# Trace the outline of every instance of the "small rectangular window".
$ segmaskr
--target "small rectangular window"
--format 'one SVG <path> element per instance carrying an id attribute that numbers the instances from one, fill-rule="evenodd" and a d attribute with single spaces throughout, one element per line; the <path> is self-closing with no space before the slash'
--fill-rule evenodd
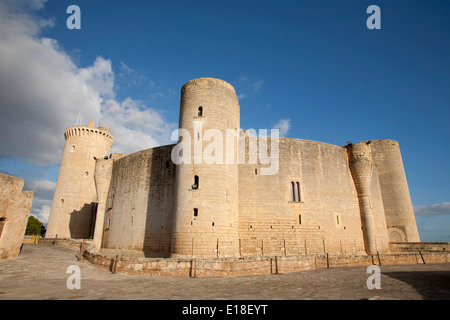
<path id="1" fill-rule="evenodd" d="M 290 182 L 290 194 L 291 202 L 301 202 L 301 186 L 299 182 L 292 182 L 294 181 Z"/>
<path id="2" fill-rule="evenodd" d="M 297 195 L 296 193 L 297 199 L 298 200 L 296 201 L 301 202 L 301 194 L 300 183 L 298 182 L 296 182 L 296 189 Z"/>
<path id="3" fill-rule="evenodd" d="M 192 189 L 196 190 L 197 189 L 199 188 L 199 178 L 200 177 L 196 176 L 194 178 L 194 184 L 192 185 Z"/>
<path id="4" fill-rule="evenodd" d="M 6 221 L 6 219 L 4 218 L 0 218 L 0 239 L 2 234 Z"/>
<path id="5" fill-rule="evenodd" d="M 291 201 L 294 202 L 295 200 L 295 187 L 294 182 L 292 182 L 290 183 L 290 187 Z"/>

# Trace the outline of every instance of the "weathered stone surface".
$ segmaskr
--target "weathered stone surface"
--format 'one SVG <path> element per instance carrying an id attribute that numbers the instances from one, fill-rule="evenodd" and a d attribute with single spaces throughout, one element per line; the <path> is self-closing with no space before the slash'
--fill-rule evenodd
<path id="1" fill-rule="evenodd" d="M 19 178 L 3 174 L 0 174 L 0 259 L 9 259 L 16 258 L 19 252 L 25 232 L 33 198 L 33 192 L 29 191 L 23 191 L 24 180 Z"/>

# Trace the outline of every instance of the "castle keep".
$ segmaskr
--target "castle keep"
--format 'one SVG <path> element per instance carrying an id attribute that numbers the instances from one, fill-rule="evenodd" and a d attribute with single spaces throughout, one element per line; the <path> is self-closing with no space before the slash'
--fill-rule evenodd
<path id="1" fill-rule="evenodd" d="M 147 149 L 129 155 L 109 154 L 114 140 L 106 127 L 95 128 L 93 124 L 68 128 L 65 133 L 66 141 L 47 230 L 47 237 L 93 239 L 97 250 L 116 249 L 141 253 L 147 257 L 244 257 L 270 255 L 298 255 L 318 253 L 351 253 L 372 254 L 389 251 L 389 242 L 420 242 L 398 142 L 391 140 L 364 141 L 343 146 L 298 139 L 280 138 L 273 144 L 273 138 L 253 137 L 247 130 L 240 131 L 240 107 L 234 88 L 225 81 L 211 78 L 189 80 L 181 89 L 179 128 L 188 134 L 176 144 Z M 277 170 L 272 174 L 262 174 L 272 164 L 262 161 L 260 146 L 267 146 L 267 154 L 278 152 Z M 228 137 L 222 142 L 223 150 L 212 149 L 210 144 L 217 136 Z M 196 153 L 213 154 L 216 162 L 195 159 Z M 192 160 L 175 164 L 173 160 L 174 153 Z M 182 143 L 191 147 L 182 150 L 175 148 Z M 239 150 L 244 150 L 244 159 L 239 160 Z M 215 132 L 214 138 L 207 132 Z"/>

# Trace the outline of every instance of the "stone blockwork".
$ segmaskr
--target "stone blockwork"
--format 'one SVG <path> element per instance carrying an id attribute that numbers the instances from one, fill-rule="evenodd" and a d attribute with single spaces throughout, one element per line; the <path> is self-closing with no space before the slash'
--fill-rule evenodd
<path id="1" fill-rule="evenodd" d="M 158 255 L 167 256 L 170 252 L 170 239 L 172 223 L 172 215 L 174 203 L 175 166 L 171 161 L 171 152 L 173 145 L 150 149 L 135 153 L 115 161 L 113 165 L 111 181 L 105 207 L 103 241 L 102 247 L 114 249 L 137 250 L 142 251 L 149 255 Z"/>
<path id="2" fill-rule="evenodd" d="M 330 268 L 347 266 L 390 265 L 435 263 L 450 263 L 450 252 L 430 252 L 420 253 L 416 252 L 391 254 L 362 255 L 316 254 L 293 256 L 272 256 L 243 258 L 189 259 L 134 258 L 118 255 L 108 255 L 87 250 L 82 253 L 84 258 L 103 269 L 108 270 L 114 273 L 137 274 L 156 276 L 200 277 L 244 276 L 289 273 L 321 268 Z"/>
<path id="3" fill-rule="evenodd" d="M 364 252 L 364 245 L 362 240 L 361 223 L 357 195 L 348 166 L 346 150 L 341 147 L 328 144 L 304 140 L 279 138 L 279 172 L 275 175 L 260 175 L 265 165 L 259 164 L 244 164 L 239 166 L 239 231 L 241 256 L 284 254 L 305 254 L 331 252 Z M 298 199 L 292 197 L 292 183 L 297 190 Z"/>
<path id="4" fill-rule="evenodd" d="M 433 252 L 446 251 L 450 252 L 450 242 L 391 242 L 390 245 L 391 251 L 396 252 Z"/>
<path id="5" fill-rule="evenodd" d="M 11 259 L 17 257 L 20 249 L 25 232 L 33 198 L 33 191 L 23 191 L 24 180 L 19 178 L 3 174 L 0 174 L 0 259 Z"/>
<path id="6" fill-rule="evenodd" d="M 375 140 L 370 145 L 372 150 L 374 162 L 377 168 L 386 218 L 386 222 L 391 242 L 419 242 L 420 240 L 408 186 L 399 145 L 398 141 L 390 140 Z"/>

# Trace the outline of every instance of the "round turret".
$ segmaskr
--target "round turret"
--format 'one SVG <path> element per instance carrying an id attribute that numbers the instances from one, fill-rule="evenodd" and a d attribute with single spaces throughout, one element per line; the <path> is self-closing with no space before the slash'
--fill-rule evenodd
<path id="1" fill-rule="evenodd" d="M 391 242 L 420 242 L 420 239 L 415 218 L 407 181 L 400 150 L 399 143 L 393 140 L 377 140 L 372 143 L 373 156 L 374 162 L 377 168 L 382 189 L 382 196 L 385 210 L 387 225 Z"/>
<path id="2" fill-rule="evenodd" d="M 237 146 L 238 134 L 240 123 L 239 106 L 238 101 L 234 88 L 226 82 L 218 79 L 208 78 L 200 78 L 188 82 L 182 87 L 181 95 L 179 133 L 182 143 L 177 146 L 183 148 L 176 150 L 177 155 L 184 156 L 184 161 L 177 166 L 175 187 L 177 200 L 172 231 L 172 255 L 203 256 L 237 256 L 239 251 L 238 228 L 238 183 Z"/>
<path id="3" fill-rule="evenodd" d="M 104 127 L 100 129 L 95 128 L 92 120 L 89 126 L 74 126 L 66 129 L 64 135 L 66 140 L 53 199 L 52 206 L 47 229 L 46 237 L 51 238 L 58 236 L 58 238 L 81 238 L 86 239 L 93 236 L 97 199 L 94 177 L 95 165 L 95 159 L 102 159 L 108 156 L 114 140 L 113 136 L 109 134 L 109 129 Z"/>

